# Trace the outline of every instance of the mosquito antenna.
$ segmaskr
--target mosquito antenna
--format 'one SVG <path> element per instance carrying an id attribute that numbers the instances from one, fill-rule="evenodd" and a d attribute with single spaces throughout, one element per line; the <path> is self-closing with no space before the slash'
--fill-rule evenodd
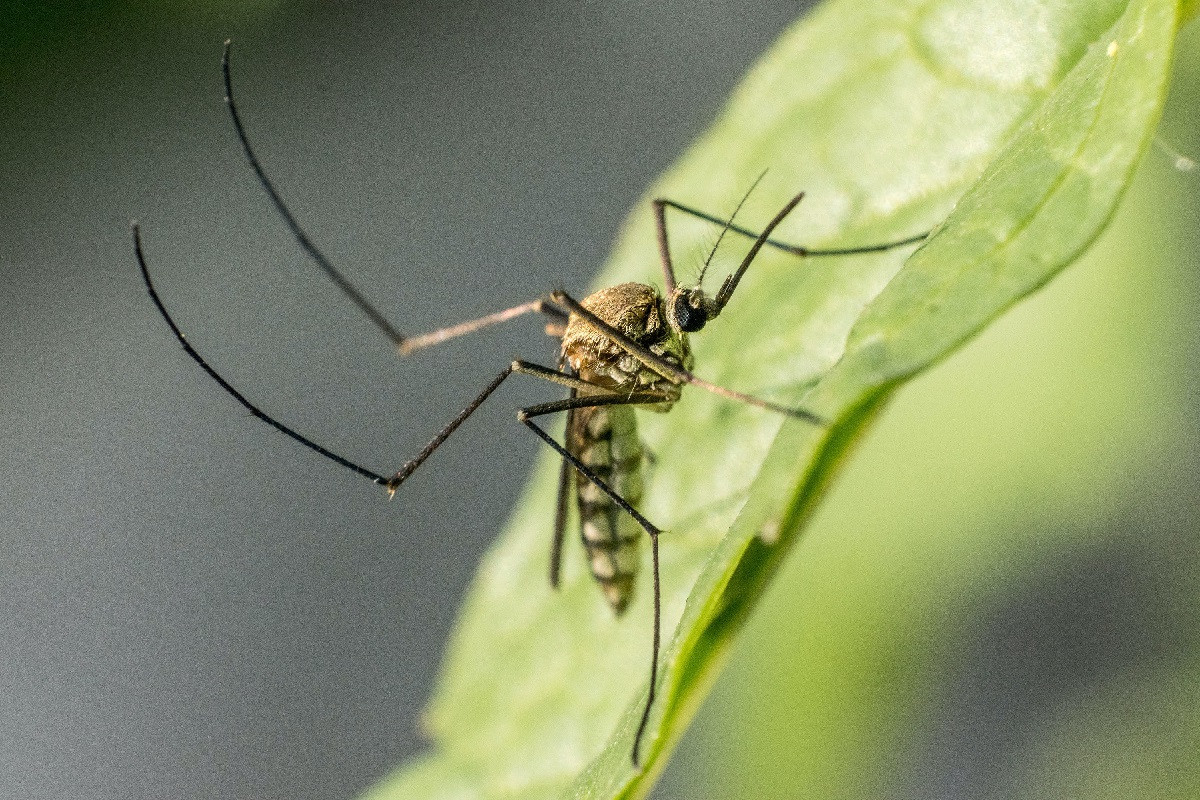
<path id="1" fill-rule="evenodd" d="M 705 260 L 696 282 L 697 288 L 701 285 L 707 270 L 727 232 L 731 229 L 734 220 L 748 199 L 751 194 L 767 173 L 765 169 L 754 181 L 744 194 L 723 226 L 709 254 Z"/>
<path id="2" fill-rule="evenodd" d="M 805 196 L 805 192 L 800 192 L 785 205 L 768 224 L 758 236 L 736 271 L 726 278 L 714 299 L 716 313 L 710 315 L 715 317 L 721 311 L 732 295 L 738 283 L 769 237 L 771 232 L 783 221 Z"/>
<path id="3" fill-rule="evenodd" d="M 246 158 L 277 211 L 284 220 L 298 244 L 333 282 L 397 348 L 402 348 L 406 339 L 357 289 L 329 260 L 303 230 L 283 200 L 275 186 L 266 173 L 254 150 L 241 120 L 233 94 L 230 63 L 231 40 L 226 40 L 223 48 L 222 69 L 226 103 L 238 138 Z"/>
<path id="4" fill-rule="evenodd" d="M 377 484 L 388 486 L 388 479 L 321 446 L 262 411 L 220 375 L 190 344 L 163 304 L 150 277 L 144 253 L 138 224 L 134 221 L 131 226 L 136 256 L 147 291 L 154 304 L 187 354 L 232 397 L 255 416 L 301 444 L 342 466 L 371 480 Z"/>

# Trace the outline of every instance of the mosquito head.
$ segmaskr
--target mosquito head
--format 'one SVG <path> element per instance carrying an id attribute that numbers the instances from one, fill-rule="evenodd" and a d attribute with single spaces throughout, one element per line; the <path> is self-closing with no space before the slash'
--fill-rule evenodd
<path id="1" fill-rule="evenodd" d="M 720 310 L 715 300 L 698 287 L 691 288 L 676 288 L 669 297 L 666 304 L 666 309 L 670 326 L 683 333 L 693 333 L 699 331 L 712 319 L 717 316 Z"/>

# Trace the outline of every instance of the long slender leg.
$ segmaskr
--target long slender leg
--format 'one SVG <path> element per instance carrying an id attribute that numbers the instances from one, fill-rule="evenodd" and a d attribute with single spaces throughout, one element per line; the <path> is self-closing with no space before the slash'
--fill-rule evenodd
<path id="1" fill-rule="evenodd" d="M 264 412 L 222 377 L 191 345 L 162 302 L 151 279 L 145 257 L 139 227 L 135 222 L 131 227 L 136 258 L 148 293 L 158 311 L 187 354 L 223 389 L 255 416 L 301 444 L 336 463 L 386 488 L 393 495 L 397 488 L 513 373 L 527 374 L 574 388 L 586 388 L 590 391 L 608 391 L 573 376 L 523 361 L 515 361 L 504 370 L 465 408 L 457 415 L 411 460 L 407 462 L 389 479 L 325 448 Z"/>
<path id="2" fill-rule="evenodd" d="M 886 251 L 917 243 L 928 237 L 928 231 L 898 240 L 870 245 L 841 248 L 810 248 L 781 241 L 776 239 L 767 238 L 765 245 L 799 256 L 817 257 L 851 255 Z M 666 198 L 659 198 L 652 201 L 656 209 L 669 207 L 700 219 L 725 227 L 729 230 L 752 239 L 758 238 L 759 233 L 736 224 L 730 220 L 714 215 Z"/>
<path id="3" fill-rule="evenodd" d="M 551 587 L 557 589 L 560 584 L 563 547 L 574 473 L 568 461 L 562 460 L 560 466 L 556 502 L 556 507 L 549 563 L 549 578 Z M 568 431 L 572 423 L 573 409 L 568 409 L 566 424 Z M 574 399 L 577 395 L 573 388 L 568 399 Z"/>
<path id="4" fill-rule="evenodd" d="M 675 399 L 656 392 L 640 392 L 628 394 L 607 394 L 573 397 L 531 405 L 520 410 L 517 415 L 523 419 L 583 408 L 592 408 L 604 406 L 635 405 L 649 406 L 666 402 L 671 402 Z"/>
<path id="5" fill-rule="evenodd" d="M 627 398 L 618 396 L 579 397 L 527 407 L 518 411 L 518 418 L 577 471 L 579 475 L 593 483 L 636 521 L 651 538 L 653 584 L 653 619 L 652 652 L 649 687 L 647 697 L 635 736 L 631 756 L 634 767 L 640 767 L 640 744 L 648 723 L 655 698 L 661 642 L 661 589 L 659 543 L 660 529 L 654 525 L 592 470 L 533 421 L 533 417 L 579 408 L 620 404 L 641 405 L 662 399 L 655 395 L 634 395 Z"/>
<path id="6" fill-rule="evenodd" d="M 468 419 L 509 376 L 515 373 L 529 375 L 576 388 L 587 388 L 593 391 L 608 391 L 573 376 L 531 363 L 517 360 L 513 362 L 506 368 L 469 404 L 457 415 L 411 460 L 405 463 L 384 485 L 392 496 L 400 485 Z M 603 395 L 592 399 L 602 405 L 610 397 L 621 399 L 616 396 Z"/>
<path id="7" fill-rule="evenodd" d="M 251 144 L 240 117 L 233 93 L 230 63 L 231 40 L 226 40 L 223 51 L 222 68 L 226 103 L 238 138 L 246 158 L 272 203 L 289 228 L 296 241 L 318 266 L 334 283 L 370 320 L 374 325 L 390 339 L 398 349 L 406 339 L 357 289 L 330 261 L 303 230 L 266 173 Z"/>
<path id="8" fill-rule="evenodd" d="M 549 562 L 549 576 L 551 588 L 556 589 L 560 586 L 563 547 L 571 497 L 571 489 L 574 485 L 574 474 L 568 462 L 564 460 L 560 464 L 553 532 Z M 557 364 L 557 370 L 564 374 L 577 374 L 570 365 L 565 355 L 560 354 Z M 571 430 L 573 411 L 567 410 L 566 430 Z M 577 388 L 571 388 L 568 399 L 574 399 L 578 393 Z M 565 322 L 563 332 L 558 338 L 565 336 Z"/>
<path id="9" fill-rule="evenodd" d="M 386 484 L 386 478 L 326 449 L 265 413 L 231 385 L 205 361 L 190 344 L 163 304 L 150 277 L 143 251 L 138 223 L 133 223 L 131 227 L 134 240 L 135 253 L 146 288 L 154 304 L 187 354 L 230 395 L 255 416 L 305 446 L 348 469 L 370 479 L 377 484 Z"/>
<path id="10" fill-rule="evenodd" d="M 825 421 L 813 413 L 803 409 L 790 408 L 717 385 L 700 378 L 689 371 L 667 361 L 606 323 L 561 289 L 551 293 L 552 299 L 584 319 L 592 326 L 616 342 L 624 349 L 648 367 L 673 382 L 695 385 L 717 395 L 816 424 L 823 425 Z"/>
<path id="11" fill-rule="evenodd" d="M 664 291 L 668 296 L 676 290 L 676 282 L 668 239 L 665 211 L 665 200 L 653 200 L 653 206 L 655 217 L 657 242 L 664 275 Z"/>
<path id="12" fill-rule="evenodd" d="M 507 321 L 531 312 L 546 314 L 558 321 L 565 321 L 568 315 L 542 299 L 539 299 L 475 319 L 407 338 L 397 346 L 401 355 L 407 355 L 419 349 L 434 345 L 465 334 L 471 333 L 494 324 Z"/>
<path id="13" fill-rule="evenodd" d="M 502 322 L 507 321 L 530 312 L 541 312 L 563 319 L 563 313 L 539 299 L 472 320 L 411 337 L 403 335 L 332 263 L 301 227 L 262 165 L 250 141 L 234 99 L 230 63 L 231 41 L 227 40 L 224 45 L 222 68 L 226 103 L 238 139 L 247 160 L 278 213 L 282 217 L 297 243 L 311 259 L 393 344 L 401 355 L 407 355 L 416 350 Z"/>

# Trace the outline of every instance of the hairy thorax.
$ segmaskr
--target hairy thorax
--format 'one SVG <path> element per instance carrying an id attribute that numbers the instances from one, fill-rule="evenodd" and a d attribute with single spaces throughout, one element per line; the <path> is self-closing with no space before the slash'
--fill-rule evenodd
<path id="1" fill-rule="evenodd" d="M 617 393 L 650 392 L 665 395 L 665 403 L 648 406 L 650 410 L 667 411 L 679 396 L 679 386 L 648 367 L 602 332 L 597 330 L 576 314 L 571 314 L 562 342 L 562 355 L 571 368 L 584 380 Z M 582 300 L 581 305 L 618 331 L 662 358 L 685 369 L 690 368 L 691 357 L 685 334 L 676 333 L 668 323 L 661 296 L 650 286 L 638 283 L 624 283 L 595 292 Z"/>

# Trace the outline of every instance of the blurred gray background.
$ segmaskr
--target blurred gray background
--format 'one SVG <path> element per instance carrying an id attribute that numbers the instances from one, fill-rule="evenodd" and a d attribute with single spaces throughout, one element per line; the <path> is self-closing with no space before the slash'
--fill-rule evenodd
<path id="1" fill-rule="evenodd" d="M 0 467 L 0 797 L 349 797 L 423 746 L 416 726 L 458 604 L 480 554 L 502 524 L 539 446 L 512 418 L 517 403 L 547 396 L 541 386 L 509 386 L 388 503 L 379 489 L 297 446 L 252 418 L 203 376 L 171 338 L 140 286 L 127 229 L 138 218 L 160 291 L 197 348 L 261 406 L 328 446 L 383 473 L 396 468 L 514 355 L 551 360 L 553 346 L 531 319 L 399 363 L 386 344 L 303 258 L 242 159 L 220 98 L 221 41 L 234 38 L 235 90 L 260 155 L 308 232 L 403 330 L 417 332 L 530 299 L 556 286 L 585 290 L 626 213 L 650 181 L 706 126 L 749 64 L 800 11 L 795 3 L 652 3 L 251 3 L 6 3 L 0 13 L 0 270 L 0 411 L 6 455 Z"/>
<path id="2" fill-rule="evenodd" d="M 5 451 L 0 481 L 0 798 L 330 798 L 355 796 L 423 746 L 417 724 L 459 602 L 481 553 L 505 519 L 539 446 L 513 419 L 514 407 L 549 395 L 532 382 L 507 386 L 388 503 L 380 489 L 301 448 L 246 414 L 188 360 L 151 307 L 137 275 L 127 223 L 139 219 L 160 291 L 195 345 L 246 394 L 302 432 L 379 472 L 397 468 L 513 356 L 552 360 L 553 346 L 531 319 L 403 361 L 302 256 L 243 161 L 221 100 L 220 43 L 232 36 L 239 104 L 261 156 L 307 230 L 401 328 L 414 333 L 525 301 L 557 285 L 584 291 L 640 193 L 711 120 L 745 69 L 806 4 L 316 3 L 126 2 L 0 5 L 0 411 Z M 1200 663 L 1196 365 L 1200 360 L 1197 181 L 1153 149 L 1111 230 L 1088 258 L 900 395 L 835 487 L 806 540 L 772 586 L 656 797 L 1198 797 Z M 1194 156 L 1200 68 L 1195 30 L 1163 126 L 1167 140 Z"/>

